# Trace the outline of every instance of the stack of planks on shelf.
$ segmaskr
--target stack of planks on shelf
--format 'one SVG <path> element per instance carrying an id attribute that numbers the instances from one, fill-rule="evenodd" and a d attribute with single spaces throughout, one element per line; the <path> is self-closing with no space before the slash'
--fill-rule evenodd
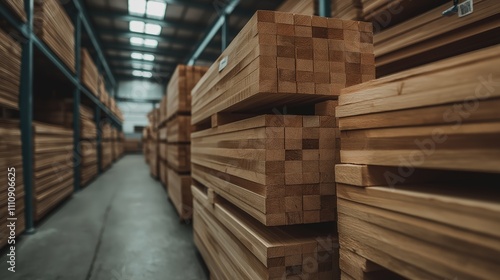
<path id="1" fill-rule="evenodd" d="M 155 109 L 148 114 L 149 124 L 146 128 L 147 130 L 147 153 L 145 153 L 150 169 L 150 173 L 153 178 L 159 179 L 160 166 L 159 153 L 159 137 L 158 126 L 160 113 L 159 109 Z"/>
<path id="2" fill-rule="evenodd" d="M 33 141 L 34 154 L 33 163 L 34 170 L 33 179 L 34 207 L 34 212 L 35 220 L 38 221 L 63 200 L 72 194 L 74 187 L 73 130 L 60 126 L 38 122 L 33 122 L 33 129 L 34 134 Z"/>
<path id="3" fill-rule="evenodd" d="M 109 123 L 105 122 L 106 123 L 103 123 L 101 128 L 102 132 L 101 151 L 101 169 L 104 170 L 108 169 L 112 164 L 113 162 L 113 129 L 111 125 Z"/>
<path id="4" fill-rule="evenodd" d="M 6 4 L 21 20 L 22 18 L 22 21 L 26 22 L 27 20 L 24 4 L 24 1 L 14 0 L 2 0 L 1 2 Z"/>
<path id="5" fill-rule="evenodd" d="M 341 163 L 336 168 L 341 269 L 345 279 L 372 279 L 374 273 L 389 271 L 411 279 L 495 279 L 498 274 L 500 251 L 500 194 L 493 184 L 500 179 L 500 152 L 498 145 L 500 138 L 500 120 L 498 112 L 500 97 L 498 78 L 500 72 L 498 67 L 500 47 L 498 45 L 433 63 L 346 89 L 342 92 L 336 112 L 341 130 Z"/>
<path id="6" fill-rule="evenodd" d="M 263 279 L 338 279 L 333 275 L 338 275 L 338 253 L 335 249 L 338 243 L 338 239 L 331 234 L 331 224 L 317 224 L 306 227 L 297 226 L 281 227 L 267 227 L 254 220 L 246 214 L 221 198 L 211 196 L 204 187 L 192 186 L 194 210 L 194 237 L 195 243 L 210 269 L 212 279 L 240 279 L 244 280 Z"/>
<path id="7" fill-rule="evenodd" d="M 81 80 L 84 85 L 90 90 L 90 92 L 97 96 L 99 95 L 99 72 L 88 50 L 84 48 L 81 51 Z"/>
<path id="8" fill-rule="evenodd" d="M 442 12 L 450 7 L 450 1 L 445 1 L 442 6 L 430 5 L 431 9 L 426 1 L 403 1 L 406 6 L 416 6 L 420 9 L 428 8 L 427 12 L 400 23 L 375 35 L 374 39 L 377 71 L 377 76 L 381 77 L 428 63 L 487 47 L 500 43 L 500 39 L 497 35 L 500 31 L 500 2 L 493 0 L 474 0 L 473 13 L 460 18 L 457 14 L 449 17 L 443 16 Z M 415 11 L 416 10 L 400 8 L 404 11 Z"/>
<path id="9" fill-rule="evenodd" d="M 19 104 L 20 81 L 21 69 L 21 56 L 22 50 L 20 44 L 7 34 L 4 30 L 0 29 L 0 80 L 2 81 L 0 85 L 0 107 L 5 107 L 13 109 L 19 109 Z"/>
<path id="10" fill-rule="evenodd" d="M 139 153 L 144 152 L 143 142 L 144 140 L 144 138 L 142 142 L 140 139 L 132 139 L 126 138 L 124 141 L 124 153 Z M 143 138 L 144 136 L 144 131 L 143 133 Z"/>
<path id="11" fill-rule="evenodd" d="M 343 1 L 335 0 L 331 0 L 331 17 L 350 20 L 359 20 L 362 12 L 361 7 L 362 7 L 361 0 L 341 0 Z M 317 6 L 318 1 L 314 1 Z M 320 10 L 316 6 L 316 11 Z"/>
<path id="12" fill-rule="evenodd" d="M 47 45 L 59 58 L 66 65 L 70 71 L 75 72 L 75 44 L 74 27 L 72 23 L 61 4 L 56 0 L 46 0 L 42 1 L 35 1 L 34 8 L 34 12 L 35 16 L 34 31 L 37 36 L 47 44 Z"/>
<path id="13" fill-rule="evenodd" d="M 158 166 L 159 178 L 160 182 L 166 187 L 168 182 L 167 177 L 167 117 L 167 97 L 168 96 L 164 95 L 160 103 L 158 117 L 158 125 L 157 123 L 158 129 L 158 162 L 159 168 Z"/>
<path id="14" fill-rule="evenodd" d="M 0 167 L 5 173 L 0 179 L 0 249 L 6 245 L 11 232 L 7 226 L 10 222 L 6 218 L 17 218 L 15 236 L 21 234 L 25 228 L 24 217 L 25 219 L 24 208 L 24 196 L 23 173 L 22 154 L 21 133 L 19 120 L 0 118 L 0 144 Z M 9 200 L 9 192 L 15 193 L 15 202 Z M 10 210 L 14 212 L 14 217 L 9 214 Z"/>
<path id="15" fill-rule="evenodd" d="M 86 186 L 91 180 L 97 176 L 98 172 L 97 145 L 97 126 L 94 119 L 94 114 L 92 109 L 86 106 L 82 105 L 80 107 L 80 120 L 81 132 L 80 136 L 81 140 L 80 142 L 81 170 L 81 186 Z"/>
<path id="16" fill-rule="evenodd" d="M 167 108 L 166 113 L 167 126 L 166 135 L 166 158 L 168 165 L 167 169 L 168 191 L 169 197 L 177 210 L 179 215 L 182 220 L 187 220 L 192 218 L 191 172 L 190 150 L 191 118 L 191 91 L 207 70 L 207 68 L 194 66 L 178 65 L 168 85 L 166 96 L 167 99 L 166 104 Z"/>
<path id="17" fill-rule="evenodd" d="M 144 157 L 145 161 L 148 165 L 148 167 L 150 163 L 149 160 L 149 143 L 151 140 L 149 125 L 143 129 L 142 142 L 142 150 Z"/>
<path id="18" fill-rule="evenodd" d="M 223 207 L 226 215 L 238 216 L 228 223 L 226 216 L 203 213 L 203 208 L 194 206 L 194 224 L 196 242 L 215 279 L 226 279 L 228 274 L 237 279 L 335 279 L 339 277 L 337 246 L 329 247 L 324 253 L 330 258 L 324 264 L 314 256 L 319 253 L 315 241 L 304 237 L 311 247 L 289 247 L 294 237 L 281 237 L 271 241 L 270 236 L 282 236 L 281 231 L 296 233 L 314 231 L 318 227 L 327 227 L 326 232 L 319 235 L 320 239 L 328 236 L 337 244 L 334 166 L 339 162 L 340 140 L 335 114 L 338 96 L 343 88 L 373 79 L 375 72 L 371 27 L 368 23 L 266 11 L 258 11 L 192 91 L 192 122 L 195 130 L 191 135 L 191 160 L 193 192 L 196 187 L 208 197 L 206 209 Z M 280 242 L 286 244 L 274 256 L 261 256 L 264 251 L 252 249 L 263 244 L 279 247 Z M 214 243 L 213 238 L 220 242 L 219 232 L 224 232 L 228 237 L 222 240 L 242 240 L 225 244 Z M 304 260 L 306 256 L 318 270 L 312 271 Z M 232 229 L 233 224 L 247 224 L 243 230 Z M 234 264 L 229 267 L 224 265 L 228 256 Z M 283 116 L 280 109 L 286 105 Z"/>
<path id="19" fill-rule="evenodd" d="M 299 1 L 295 0 L 287 0 L 277 8 L 277 11 L 290 13 L 306 15 L 314 15 L 315 9 L 315 0 L 303 0 Z"/>

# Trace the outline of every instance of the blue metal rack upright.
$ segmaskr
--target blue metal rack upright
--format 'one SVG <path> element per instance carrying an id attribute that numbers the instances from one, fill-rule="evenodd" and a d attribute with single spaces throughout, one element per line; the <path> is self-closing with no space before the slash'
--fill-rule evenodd
<path id="1" fill-rule="evenodd" d="M 23 39 L 21 40 L 22 46 L 21 84 L 19 97 L 20 107 L 20 121 L 22 137 L 23 174 L 25 194 L 25 218 L 26 228 L 25 233 L 30 234 L 35 232 L 34 222 L 33 191 L 33 131 L 32 127 L 33 119 L 33 97 L 34 67 L 34 50 L 37 49 L 55 65 L 74 86 L 73 97 L 73 107 L 74 153 L 75 164 L 74 171 L 74 190 L 79 192 L 80 186 L 80 134 L 80 122 L 79 113 L 82 94 L 95 105 L 95 120 L 98 127 L 102 115 L 106 117 L 114 127 L 121 131 L 123 123 L 80 82 L 81 62 L 81 36 L 83 28 L 88 35 L 106 74 L 110 87 L 116 89 L 116 82 L 107 62 L 80 0 L 73 0 L 67 3 L 72 3 L 76 10 L 73 20 L 75 27 L 75 46 L 76 74 L 72 73 L 61 61 L 34 33 L 34 0 L 24 0 L 25 10 L 27 18 L 27 22 L 22 22 L 12 15 L 10 10 L 6 8 L 4 3 L 0 3 L 0 17 L 5 18 L 9 24 L 13 26 Z M 100 129 L 98 129 L 97 143 L 100 150 Z"/>

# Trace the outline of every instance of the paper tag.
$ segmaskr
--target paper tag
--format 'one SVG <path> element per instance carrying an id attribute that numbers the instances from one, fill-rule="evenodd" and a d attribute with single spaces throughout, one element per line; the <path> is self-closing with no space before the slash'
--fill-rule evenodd
<path id="1" fill-rule="evenodd" d="M 227 66 L 228 62 L 228 58 L 227 56 L 223 58 L 219 63 L 219 72 L 220 72 Z"/>
<path id="2" fill-rule="evenodd" d="M 458 5 L 458 15 L 459 17 L 463 17 L 473 13 L 473 0 L 468 0 Z"/>

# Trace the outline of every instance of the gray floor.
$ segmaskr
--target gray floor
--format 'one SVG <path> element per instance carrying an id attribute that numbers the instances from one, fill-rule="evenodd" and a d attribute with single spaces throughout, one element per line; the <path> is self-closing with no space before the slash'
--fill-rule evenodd
<path id="1" fill-rule="evenodd" d="M 181 224 L 173 207 L 167 199 L 167 195 L 160 183 L 151 178 L 142 155 L 131 155 L 123 158 L 88 187 L 74 196 L 54 213 L 37 226 L 35 235 L 21 237 L 17 249 L 16 273 L 8 272 L 4 250 L 0 259 L 0 279 L 53 280 L 61 279 L 76 280 L 164 280 L 187 280 L 208 279 L 192 241 L 192 229 L 190 225 Z"/>

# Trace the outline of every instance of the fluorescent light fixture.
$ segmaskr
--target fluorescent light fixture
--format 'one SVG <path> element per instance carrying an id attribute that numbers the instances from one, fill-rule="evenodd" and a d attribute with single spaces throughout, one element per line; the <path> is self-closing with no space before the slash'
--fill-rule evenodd
<path id="1" fill-rule="evenodd" d="M 143 54 L 135 52 L 131 54 L 132 59 L 135 59 L 140 60 L 145 59 Z"/>
<path id="2" fill-rule="evenodd" d="M 135 15 L 144 15 L 146 12 L 146 0 L 129 0 L 128 3 L 128 9 L 130 14 Z"/>
<path id="3" fill-rule="evenodd" d="M 149 61 L 153 61 L 155 60 L 155 56 L 150 54 L 144 54 L 143 57 L 144 60 Z"/>
<path id="4" fill-rule="evenodd" d="M 152 72 L 148 72 L 144 71 L 142 73 L 142 77 L 147 78 L 151 78 L 153 76 Z"/>
<path id="5" fill-rule="evenodd" d="M 144 32 L 151 35 L 160 35 L 161 33 L 162 27 L 160 25 L 154 24 L 149 24 L 149 23 L 145 25 L 145 27 Z"/>
<path id="6" fill-rule="evenodd" d="M 142 65 L 142 69 L 147 70 L 153 70 L 153 65 Z"/>
<path id="7" fill-rule="evenodd" d="M 145 29 L 145 23 L 141 21 L 130 21 L 129 26 L 130 31 L 140 33 L 144 33 Z"/>
<path id="8" fill-rule="evenodd" d="M 132 63 L 132 67 L 138 69 L 142 69 L 142 66 L 144 66 L 140 63 Z"/>
<path id="9" fill-rule="evenodd" d="M 132 72 L 132 75 L 138 77 L 142 77 L 143 75 L 143 71 L 135 70 Z"/>
<path id="10" fill-rule="evenodd" d="M 149 39 L 145 39 L 144 42 L 144 46 L 148 47 L 155 48 L 158 46 L 158 42 L 157 40 Z"/>
<path id="11" fill-rule="evenodd" d="M 143 46 L 144 44 L 144 39 L 142 38 L 136 37 L 132 37 L 130 38 L 130 42 L 132 45 L 139 46 Z"/>
<path id="12" fill-rule="evenodd" d="M 148 17 L 159 18 L 157 19 L 162 19 L 165 17 L 166 9 L 167 4 L 165 2 L 155 1 L 148 1 L 147 4 L 146 14 Z"/>

